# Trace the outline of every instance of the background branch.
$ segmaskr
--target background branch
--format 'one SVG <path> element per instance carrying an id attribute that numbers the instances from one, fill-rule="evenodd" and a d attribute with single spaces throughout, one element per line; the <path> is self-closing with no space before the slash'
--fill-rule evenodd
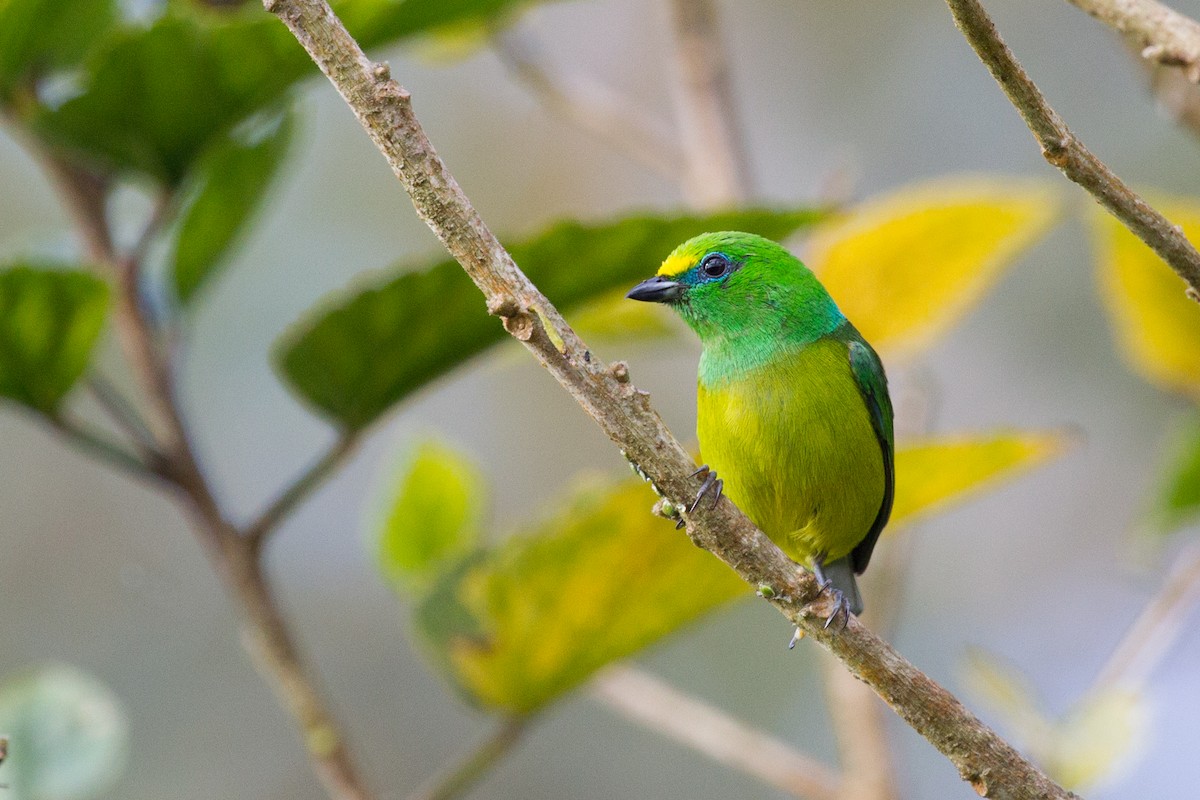
<path id="1" fill-rule="evenodd" d="M 513 717 L 503 720 L 492 734 L 479 743 L 462 762 L 452 767 L 444 774 L 410 796 L 409 800 L 450 800 L 463 794 L 476 784 L 492 766 L 510 752 L 513 747 L 521 741 L 530 721 L 526 718 Z"/>
<path id="2" fill-rule="evenodd" d="M 674 33 L 675 61 L 680 79 L 675 82 L 679 127 L 687 163 L 685 193 L 699 208 L 720 208 L 744 201 L 752 191 L 744 144 L 738 128 L 725 45 L 720 39 L 715 4 L 710 0 L 671 0 L 670 5 Z"/>
<path id="3" fill-rule="evenodd" d="M 116 251 L 106 212 L 106 184 L 40 150 L 41 153 L 93 259 L 116 276 L 118 292 L 116 319 L 124 353 L 155 416 L 148 423 L 149 431 L 136 434 L 157 456 L 155 468 L 164 481 L 175 488 L 194 521 L 194 529 L 239 608 L 246 645 L 267 682 L 271 684 L 300 727 L 314 770 L 334 800 L 369 800 L 373 798 L 359 778 L 342 733 L 306 669 L 261 568 L 257 551 L 227 520 L 196 457 L 176 393 L 172 364 L 157 342 L 155 328 L 142 299 L 141 286 L 143 256 L 172 213 L 173 197 L 162 195 L 136 243 L 125 256 Z M 123 460 L 122 451 L 59 418 L 55 423 L 69 438 L 113 460 Z M 134 434 L 142 425 L 135 412 L 102 388 L 97 394 L 100 402 Z M 140 467 L 146 467 L 137 457 L 129 456 Z"/>
<path id="4" fill-rule="evenodd" d="M 1158 254 L 1188 285 L 1188 295 L 1200 302 L 1200 255 L 1179 229 L 1130 189 L 1080 142 L 1051 107 L 1000 37 L 993 23 L 978 0 L 946 0 L 960 30 L 1016 108 L 1042 147 L 1044 157 L 1070 179 L 1091 193 L 1096 200 Z"/>
<path id="5" fill-rule="evenodd" d="M 1188 616 L 1200 598 L 1200 546 L 1193 546 L 1181 553 L 1173 567 L 1168 578 L 1131 625 L 1094 682 L 1093 687 L 1097 692 L 1120 684 L 1139 685 L 1144 683 L 1153 669 L 1182 631 Z"/>
<path id="6" fill-rule="evenodd" d="M 136 409 L 109 380 L 99 375 L 93 374 L 86 379 L 86 387 L 99 405 L 116 425 L 139 447 L 145 457 L 152 456 L 154 460 L 161 460 L 162 456 L 157 449 L 157 442 Z"/>
<path id="7" fill-rule="evenodd" d="M 629 383 L 626 369 L 609 370 L 598 362 L 557 311 L 518 268 L 482 220 L 438 156 L 413 113 L 409 93 L 392 80 L 387 65 L 372 63 L 323 0 L 265 0 L 265 6 L 289 28 L 340 92 L 409 193 L 416 210 L 485 295 L 489 311 L 501 318 L 508 332 L 520 340 L 668 499 L 680 506 L 695 493 L 694 464 L 649 405 L 648 395 Z M 839 658 L 854 674 L 871 685 L 905 720 L 949 758 L 980 795 L 1001 798 L 1073 798 L 982 723 L 958 701 L 853 618 L 843 631 L 824 629 L 823 621 L 832 611 L 829 596 L 820 595 L 813 576 L 799 569 L 729 501 L 687 515 L 688 535 L 698 545 L 716 554 L 752 586 L 765 587 L 771 603 L 787 618 Z"/>
<path id="8" fill-rule="evenodd" d="M 139 479 L 158 484 L 168 479 L 159 465 L 145 461 L 137 455 L 128 451 L 118 444 L 110 441 L 102 435 L 93 431 L 77 420 L 59 414 L 44 417 L 66 440 L 90 455 L 110 464 Z"/>
<path id="9" fill-rule="evenodd" d="M 592 694 L 626 717 L 696 750 L 718 762 L 748 774 L 793 796 L 813 800 L 836 800 L 842 781 L 830 768 L 774 737 L 757 730 L 698 700 L 645 672 L 628 666 L 616 666 L 605 671 L 592 683 Z"/>
<path id="10" fill-rule="evenodd" d="M 325 454 L 313 463 L 264 510 L 261 515 L 247 526 L 243 535 L 248 539 L 252 548 L 256 550 L 261 547 L 271 532 L 301 503 L 343 465 L 355 450 L 359 441 L 359 435 L 355 432 L 340 433 L 338 438 Z"/>
<path id="11" fill-rule="evenodd" d="M 499 31 L 493 38 L 495 52 L 512 76 L 530 90 L 542 105 L 666 177 L 675 181 L 683 171 L 683 158 L 669 133 L 648 111 L 634 107 L 628 99 L 604 84 L 584 76 L 565 73 L 560 65 L 549 66 L 549 58 L 533 34 L 514 26 Z"/>
<path id="12" fill-rule="evenodd" d="M 1200 23 L 1154 0 L 1067 0 L 1069 2 L 1129 37 L 1140 47 L 1142 57 L 1166 66 L 1182 67 L 1190 82 L 1200 82 Z"/>

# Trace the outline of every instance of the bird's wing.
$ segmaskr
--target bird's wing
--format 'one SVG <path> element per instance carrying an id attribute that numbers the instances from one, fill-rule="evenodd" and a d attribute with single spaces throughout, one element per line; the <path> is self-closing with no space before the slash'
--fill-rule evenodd
<path id="1" fill-rule="evenodd" d="M 851 552 L 851 562 L 855 573 L 860 574 L 866 569 L 875 545 L 890 516 L 894 494 L 894 459 L 893 410 L 887 386 L 886 376 L 881 362 L 874 350 L 860 338 L 854 337 L 848 342 L 849 356 L 852 371 L 865 402 L 882 452 L 885 476 L 884 494 L 879 511 L 867 535 Z"/>

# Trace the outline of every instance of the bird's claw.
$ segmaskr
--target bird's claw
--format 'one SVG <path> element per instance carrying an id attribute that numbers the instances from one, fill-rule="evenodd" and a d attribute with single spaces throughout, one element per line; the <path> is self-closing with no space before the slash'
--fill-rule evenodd
<path id="1" fill-rule="evenodd" d="M 703 482 L 694 499 L 687 509 L 689 514 L 694 512 L 706 495 L 712 492 L 713 496 L 712 507 L 715 508 L 722 496 L 723 490 L 723 480 L 719 479 L 716 473 L 706 464 L 692 473 L 692 477 L 703 476 Z"/>
<path id="2" fill-rule="evenodd" d="M 812 560 L 812 570 L 820 588 L 820 593 L 829 593 L 834 601 L 834 610 L 826 619 L 823 629 L 829 629 L 836 618 L 842 617 L 842 624 L 838 630 L 846 630 L 851 613 L 849 601 L 842 590 L 834 587 L 832 579 L 826 576 L 824 569 L 825 553 L 817 553 Z"/>
<path id="3" fill-rule="evenodd" d="M 841 589 L 833 588 L 827 583 L 822 586 L 822 592 L 828 591 L 832 597 L 834 602 L 834 610 L 827 618 L 823 627 L 825 629 L 829 629 L 835 619 L 841 618 L 841 625 L 837 630 L 844 631 L 848 625 L 849 619 L 851 614 L 849 601 L 848 601 Z"/>

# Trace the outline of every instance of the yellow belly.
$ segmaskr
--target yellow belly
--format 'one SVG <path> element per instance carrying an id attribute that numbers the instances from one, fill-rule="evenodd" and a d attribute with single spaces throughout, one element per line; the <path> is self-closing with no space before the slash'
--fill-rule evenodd
<path id="1" fill-rule="evenodd" d="M 765 367 L 744 373 L 736 379 L 710 386 L 700 385 L 698 400 L 698 436 L 703 458 L 724 482 L 725 493 L 795 561 L 810 566 L 812 556 L 820 551 L 831 561 L 847 555 L 868 533 L 880 508 L 884 492 L 883 454 L 865 403 L 852 374 L 845 344 L 831 339 L 810 344 Z"/>

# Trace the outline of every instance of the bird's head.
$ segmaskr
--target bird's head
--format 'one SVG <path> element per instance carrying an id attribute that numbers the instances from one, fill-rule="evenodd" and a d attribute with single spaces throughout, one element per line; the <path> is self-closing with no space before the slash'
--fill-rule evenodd
<path id="1" fill-rule="evenodd" d="M 629 299 L 670 304 L 705 342 L 734 335 L 762 335 L 813 340 L 835 329 L 845 318 L 813 273 L 781 245 L 757 235 L 740 232 L 705 233 L 681 244 L 667 257 L 656 275 L 632 288 L 627 295 Z"/>

